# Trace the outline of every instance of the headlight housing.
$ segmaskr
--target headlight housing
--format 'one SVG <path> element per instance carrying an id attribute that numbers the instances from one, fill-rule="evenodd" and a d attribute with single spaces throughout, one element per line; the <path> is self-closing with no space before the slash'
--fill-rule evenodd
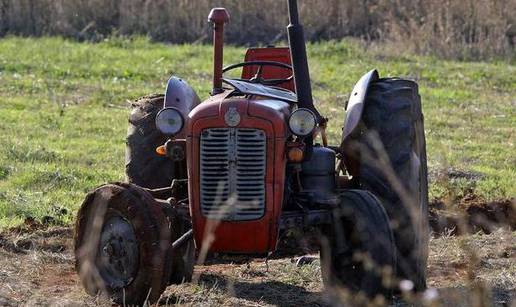
<path id="1" fill-rule="evenodd" d="M 317 122 L 316 117 L 314 113 L 308 109 L 304 108 L 300 108 L 295 111 L 290 115 L 289 122 L 289 127 L 292 133 L 298 136 L 302 137 L 310 135 L 315 130 Z"/>
<path id="2" fill-rule="evenodd" d="M 184 125 L 184 120 L 183 116 L 179 110 L 175 108 L 169 107 L 170 108 L 165 108 L 160 111 L 157 115 L 155 120 L 156 126 L 163 134 L 168 135 L 175 135 L 180 132 Z"/>

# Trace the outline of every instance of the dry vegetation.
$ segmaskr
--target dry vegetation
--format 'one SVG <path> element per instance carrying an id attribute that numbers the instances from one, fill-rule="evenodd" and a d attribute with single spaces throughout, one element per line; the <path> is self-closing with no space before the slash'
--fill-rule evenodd
<path id="1" fill-rule="evenodd" d="M 336 297 L 323 290 L 318 259 L 301 267 L 295 264 L 298 257 L 288 257 L 270 260 L 220 257 L 196 268 L 197 282 L 169 287 L 158 305 L 163 306 L 181 305 L 190 306 L 338 306 Z M 435 237 L 430 241 L 429 278 L 430 290 L 417 300 L 424 306 L 505 306 L 514 307 L 516 291 L 516 233 L 500 229 L 488 235 L 450 236 Z M 0 235 L 0 306 L 113 306 L 104 298 L 87 296 L 82 288 L 74 271 L 71 243 L 71 230 L 67 228 L 55 228 L 46 230 L 20 229 Z M 341 301 L 341 306 L 356 306 L 348 302 Z M 400 302 L 395 306 L 408 306 Z M 414 298 L 404 297 L 408 301 Z"/>
<path id="2" fill-rule="evenodd" d="M 3 226 L 24 225 L 0 232 L 0 306 L 37 305 L 63 305 L 112 306 L 106 299 L 87 297 L 74 273 L 70 223 L 85 191 L 102 182 L 119 179 L 122 173 L 124 123 L 127 115 L 123 99 L 162 89 L 164 79 L 172 72 L 189 78 L 199 92 L 207 93 L 210 47 L 197 45 L 170 47 L 141 40 L 110 39 L 98 44 L 82 44 L 56 39 L 9 39 L 0 40 L 0 90 L 3 100 L 0 104 L 0 126 L 4 132 L 0 161 L 0 216 Z M 367 67 L 379 65 L 382 70 L 417 77 L 422 85 L 427 117 L 433 202 L 430 219 L 434 232 L 430 245 L 429 284 L 432 289 L 425 294 L 423 304 L 431 306 L 516 306 L 516 203 L 514 199 L 514 156 L 510 153 L 514 143 L 514 65 L 502 63 L 468 63 L 452 61 L 436 61 L 430 57 L 390 58 L 343 42 L 311 44 L 317 95 L 327 114 L 341 112 L 334 92 L 347 91 Z M 390 46 L 394 52 L 403 51 L 462 59 L 503 57 L 516 60 L 515 0 L 362 0 L 301 0 L 308 38 L 313 40 L 334 39 L 350 36 L 362 38 L 372 45 Z M 213 5 L 224 5 L 231 10 L 233 21 L 228 30 L 228 40 L 238 44 L 274 43 L 285 39 L 284 28 L 286 21 L 284 1 L 274 0 L 194 0 L 0 0 L 0 35 L 60 35 L 77 39 L 98 41 L 113 35 L 145 34 L 155 40 L 179 43 L 209 41 L 209 29 L 206 22 L 207 13 Z M 295 263 L 298 257 L 288 256 L 282 259 L 221 259 L 196 267 L 197 281 L 191 284 L 168 287 L 161 304 L 267 306 L 332 305 L 322 286 L 318 261 L 299 267 Z M 240 59 L 242 50 L 228 47 L 227 56 L 234 62 Z M 61 228 L 47 228 L 48 224 L 66 226 Z M 483 193 L 480 199 L 471 199 L 476 193 Z"/>
<path id="3" fill-rule="evenodd" d="M 516 0 L 364 0 L 360 1 L 342 0 L 305 0 L 300 1 L 308 38 L 312 40 L 340 39 L 346 36 L 360 37 L 369 42 L 387 42 L 395 52 L 406 51 L 462 59 L 503 57 L 515 59 L 516 27 L 515 22 Z M 10 34 L 33 36 L 50 35 L 61 35 L 74 38 L 98 40 L 111 35 L 148 35 L 155 40 L 177 43 L 209 41 L 209 31 L 206 20 L 207 14 L 212 6 L 225 6 L 231 11 L 232 21 L 227 33 L 229 41 L 238 44 L 272 44 L 285 39 L 286 1 L 270 0 L 237 1 L 233 0 L 69 0 L 0 0 L 0 36 Z"/>

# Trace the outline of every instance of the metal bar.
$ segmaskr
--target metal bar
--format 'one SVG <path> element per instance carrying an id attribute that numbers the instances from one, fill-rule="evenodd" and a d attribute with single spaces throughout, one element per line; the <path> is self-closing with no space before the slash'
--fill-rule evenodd
<path id="1" fill-rule="evenodd" d="M 311 83 L 307 55 L 303 26 L 300 24 L 298 11 L 297 0 L 289 0 L 288 3 L 290 24 L 287 27 L 290 51 L 291 55 L 294 78 L 299 107 L 311 109 L 316 114 L 319 122 L 322 122 L 323 120 L 319 113 L 313 105 L 313 100 Z M 312 144 L 306 144 L 310 146 Z"/>
<path id="2" fill-rule="evenodd" d="M 289 0 L 288 3 L 289 14 L 289 18 L 290 24 L 295 25 L 299 24 L 299 17 L 297 4 L 297 0 Z"/>
<path id="3" fill-rule="evenodd" d="M 193 229 L 190 229 L 189 231 L 182 235 L 182 236 L 172 243 L 172 250 L 176 250 L 180 248 L 190 240 L 193 238 Z"/>
<path id="4" fill-rule="evenodd" d="M 156 189 L 142 188 L 151 194 L 154 198 L 161 199 L 166 199 L 173 196 L 174 192 L 179 188 L 181 184 L 186 185 L 188 184 L 188 179 L 174 179 L 170 187 L 158 188 Z"/>
<path id="5" fill-rule="evenodd" d="M 213 89 L 211 94 L 215 95 L 223 92 L 222 86 L 223 64 L 224 31 L 224 24 L 229 22 L 230 17 L 228 12 L 223 8 L 214 8 L 210 13 L 208 19 L 213 25 L 214 29 L 213 33 L 214 53 L 214 62 L 213 85 Z"/>

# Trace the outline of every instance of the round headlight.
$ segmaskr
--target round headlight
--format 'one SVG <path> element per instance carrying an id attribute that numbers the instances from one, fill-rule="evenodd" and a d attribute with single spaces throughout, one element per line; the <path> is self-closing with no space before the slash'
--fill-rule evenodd
<path id="1" fill-rule="evenodd" d="M 184 124 L 184 120 L 182 115 L 178 109 L 174 108 L 164 108 L 157 114 L 156 119 L 156 126 L 163 134 L 170 135 L 174 135 L 181 131 Z"/>
<path id="2" fill-rule="evenodd" d="M 300 136 L 308 136 L 313 132 L 316 127 L 316 118 L 314 113 L 308 109 L 300 108 L 292 113 L 289 119 L 289 127 L 293 134 Z"/>

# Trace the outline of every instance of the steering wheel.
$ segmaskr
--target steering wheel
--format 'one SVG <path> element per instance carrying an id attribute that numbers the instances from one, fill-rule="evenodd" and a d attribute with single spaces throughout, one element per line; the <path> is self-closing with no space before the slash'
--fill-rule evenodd
<path id="1" fill-rule="evenodd" d="M 251 66 L 258 66 L 258 69 L 255 75 L 250 79 L 233 79 L 235 80 L 248 82 L 255 83 L 259 83 L 268 86 L 276 86 L 290 81 L 294 78 L 293 74 L 287 78 L 273 79 L 264 79 L 262 76 L 264 66 L 271 66 L 283 68 L 288 69 L 293 73 L 293 69 L 291 65 L 285 64 L 280 62 L 270 61 L 247 61 L 249 62 L 244 62 L 227 66 L 223 70 L 223 74 L 231 70 L 242 67 Z"/>

